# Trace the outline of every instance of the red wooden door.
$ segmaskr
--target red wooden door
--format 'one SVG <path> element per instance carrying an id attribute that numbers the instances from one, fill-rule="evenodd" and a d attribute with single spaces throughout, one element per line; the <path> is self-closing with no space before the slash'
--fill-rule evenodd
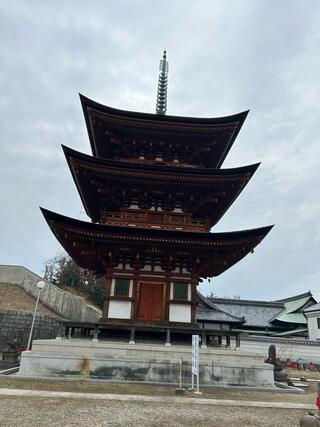
<path id="1" fill-rule="evenodd" d="M 162 316 L 162 310 L 163 284 L 155 284 L 141 283 L 140 286 L 139 314 L 139 320 L 161 320 Z"/>
<path id="2" fill-rule="evenodd" d="M 162 305 L 163 297 L 162 299 L 163 285 L 161 284 L 153 284 L 152 287 L 152 302 L 150 312 L 150 320 L 161 320 L 162 318 Z"/>

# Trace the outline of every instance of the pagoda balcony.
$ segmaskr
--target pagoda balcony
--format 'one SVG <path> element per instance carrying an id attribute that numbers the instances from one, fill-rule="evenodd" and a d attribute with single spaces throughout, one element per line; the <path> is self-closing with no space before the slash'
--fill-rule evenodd
<path id="1" fill-rule="evenodd" d="M 115 160 L 117 161 L 142 165 L 148 164 L 149 165 L 160 165 L 173 167 L 190 168 L 202 168 L 205 166 L 202 164 L 198 164 L 196 165 L 194 164 L 181 161 L 176 161 L 174 160 L 170 161 L 166 160 L 162 160 L 143 158 L 136 158 L 120 157 L 116 157 L 115 155 Z"/>
<path id="2" fill-rule="evenodd" d="M 102 214 L 101 219 L 101 223 L 110 225 L 133 226 L 144 228 L 155 228 L 171 230 L 179 230 L 201 232 L 210 231 L 211 226 L 208 220 L 200 219 L 195 219 L 189 216 L 162 212 L 138 212 L 140 211 L 133 212 L 126 211 L 122 212 L 107 212 Z"/>

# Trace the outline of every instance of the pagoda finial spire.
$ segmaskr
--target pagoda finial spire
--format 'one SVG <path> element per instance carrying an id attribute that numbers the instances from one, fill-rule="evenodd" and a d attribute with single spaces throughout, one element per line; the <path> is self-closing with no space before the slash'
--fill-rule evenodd
<path id="1" fill-rule="evenodd" d="M 157 96 L 156 109 L 156 113 L 159 114 L 163 115 L 166 113 L 167 107 L 167 96 L 168 74 L 168 69 L 169 65 L 166 59 L 166 50 L 164 50 L 163 55 L 163 59 L 160 60 L 159 72 L 158 87 Z"/>

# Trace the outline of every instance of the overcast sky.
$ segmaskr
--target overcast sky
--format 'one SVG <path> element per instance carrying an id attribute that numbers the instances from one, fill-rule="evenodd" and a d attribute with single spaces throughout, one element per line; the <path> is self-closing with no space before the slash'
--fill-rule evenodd
<path id="1" fill-rule="evenodd" d="M 311 290 L 320 299 L 320 75 L 320 2 L 316 0 L 282 0 L 114 1 L 16 1 L 0 1 L 0 108 L 1 112 L 0 145 L 0 264 L 23 265 L 37 273 L 42 272 L 44 262 L 58 251 L 60 247 L 41 215 L 39 206 L 76 218 L 87 220 L 61 149 L 60 143 L 91 155 L 88 138 L 78 96 L 79 92 L 101 103 L 117 108 L 154 113 L 159 60 L 163 49 L 167 48 L 169 67 L 168 114 L 186 116 L 209 117 L 228 115 L 250 109 L 250 113 L 223 167 L 236 167 L 262 161 L 261 165 L 251 181 L 214 230 L 231 231 L 276 224 L 274 228 L 254 253 L 214 280 L 200 286 L 204 293 L 214 292 L 219 296 L 240 296 L 249 299 L 277 299 Z"/>

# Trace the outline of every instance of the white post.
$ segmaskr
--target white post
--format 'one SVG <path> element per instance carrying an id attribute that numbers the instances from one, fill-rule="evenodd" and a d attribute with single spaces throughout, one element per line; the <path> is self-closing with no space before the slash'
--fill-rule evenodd
<path id="1" fill-rule="evenodd" d="M 179 388 L 181 391 L 182 387 L 182 369 L 183 359 L 181 358 L 178 359 L 179 371 Z"/>
<path id="2" fill-rule="evenodd" d="M 34 312 L 33 317 L 32 323 L 29 336 L 28 342 L 26 350 L 29 351 L 31 343 L 34 326 L 36 315 L 38 307 L 41 290 L 44 288 L 45 284 L 45 282 L 43 281 L 39 281 L 37 284 L 38 291 L 36 304 Z"/>
<path id="3" fill-rule="evenodd" d="M 197 394 L 201 394 L 201 392 L 199 390 L 199 365 L 198 363 L 197 372 L 197 389 L 195 393 Z"/>
<path id="4" fill-rule="evenodd" d="M 197 387 L 196 391 L 193 392 L 196 394 L 202 394 L 199 390 L 199 335 L 192 335 L 192 390 L 194 390 L 194 376 L 198 377 L 197 378 Z"/>

